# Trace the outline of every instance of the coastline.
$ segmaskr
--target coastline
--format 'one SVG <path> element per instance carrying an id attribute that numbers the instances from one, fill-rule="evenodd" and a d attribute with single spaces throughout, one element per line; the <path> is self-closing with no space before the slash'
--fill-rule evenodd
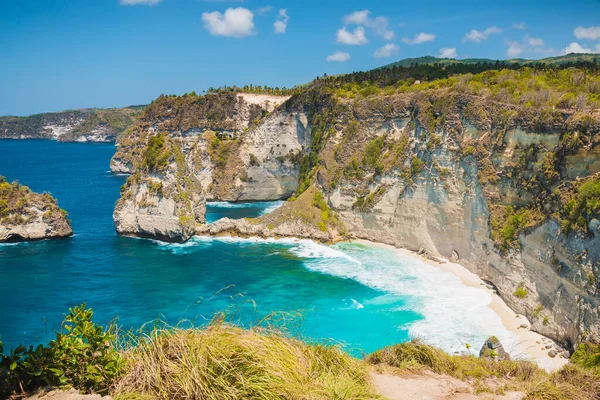
<path id="1" fill-rule="evenodd" d="M 349 242 L 388 249 L 400 254 L 421 260 L 423 262 L 440 270 L 454 275 L 460 279 L 465 286 L 479 289 L 487 292 L 492 299 L 488 306 L 493 312 L 499 316 L 504 327 L 515 336 L 517 342 L 511 352 L 511 356 L 533 362 L 548 372 L 557 370 L 569 362 L 564 358 L 558 354 L 553 358 L 548 355 L 549 350 L 544 347 L 551 344 L 554 348 L 555 343 L 550 339 L 527 328 L 521 328 L 521 324 L 531 325 L 525 316 L 515 313 L 494 290 L 488 287 L 481 278 L 463 266 L 446 260 L 440 263 L 434 261 L 407 249 L 361 239 L 356 239 Z M 477 353 L 479 349 L 474 349 Z"/>

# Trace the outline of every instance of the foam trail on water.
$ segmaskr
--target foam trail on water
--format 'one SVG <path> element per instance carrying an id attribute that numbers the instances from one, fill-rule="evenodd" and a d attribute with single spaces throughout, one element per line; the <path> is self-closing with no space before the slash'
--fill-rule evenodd
<path id="1" fill-rule="evenodd" d="M 237 209 L 252 208 L 265 208 L 262 212 L 264 214 L 271 212 L 279 207 L 285 203 L 285 201 L 267 201 L 263 202 L 242 202 L 238 203 L 232 202 L 207 202 L 207 208 Z"/>
<path id="2" fill-rule="evenodd" d="M 483 289 L 468 287 L 463 284 L 459 277 L 447 272 L 442 271 L 416 258 L 387 249 L 353 244 L 340 244 L 330 247 L 301 244 L 290 251 L 306 257 L 313 257 L 305 263 L 308 269 L 340 277 L 353 279 L 367 286 L 393 295 L 402 296 L 408 299 L 406 308 L 420 313 L 424 318 L 414 323 L 408 327 L 411 336 L 420 338 L 449 352 L 463 352 L 467 343 L 478 349 L 489 336 L 495 335 L 504 343 L 508 351 L 515 344 L 515 336 L 506 330 L 499 316 L 487 306 L 492 300 L 491 295 Z"/>
<path id="3" fill-rule="evenodd" d="M 352 279 L 368 287 L 381 291 L 382 295 L 362 303 L 350 298 L 353 307 L 360 310 L 386 302 L 389 297 L 400 296 L 407 301 L 397 312 L 415 311 L 424 317 L 408 326 L 397 326 L 399 330 L 408 330 L 412 338 L 419 338 L 448 352 L 465 352 L 467 343 L 478 350 L 489 336 L 497 336 L 508 351 L 515 350 L 516 336 L 505 329 L 499 316 L 488 307 L 493 297 L 483 289 L 465 286 L 458 276 L 441 270 L 415 257 L 388 249 L 358 244 L 341 243 L 333 246 L 322 245 L 309 240 L 291 238 L 275 239 L 224 237 L 195 237 L 183 244 L 159 243 L 161 247 L 177 253 L 192 251 L 204 247 L 210 247 L 215 241 L 237 245 L 275 244 L 284 246 L 285 250 L 304 260 L 304 265 L 308 270 L 347 279 Z"/>

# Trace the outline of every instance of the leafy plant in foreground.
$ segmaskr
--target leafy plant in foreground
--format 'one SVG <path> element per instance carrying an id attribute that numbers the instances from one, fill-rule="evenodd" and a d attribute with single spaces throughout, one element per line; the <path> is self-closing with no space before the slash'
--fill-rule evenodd
<path id="1" fill-rule="evenodd" d="M 21 345 L 7 355 L 3 354 L 3 347 L 0 341 L 0 396 L 7 396 L 15 392 L 23 392 L 47 385 L 52 386 L 72 386 L 84 392 L 106 393 L 123 369 L 123 361 L 114 346 L 115 339 L 114 328 L 111 324 L 106 330 L 92 321 L 93 311 L 84 304 L 69 309 L 69 313 L 63 322 L 61 331 L 56 333 L 56 338 L 50 342 L 48 346 L 40 345 L 35 348 Z"/>

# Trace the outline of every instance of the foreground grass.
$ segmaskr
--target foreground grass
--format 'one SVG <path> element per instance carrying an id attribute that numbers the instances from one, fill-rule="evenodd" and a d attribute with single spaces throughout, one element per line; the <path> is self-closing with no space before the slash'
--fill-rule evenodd
<path id="1" fill-rule="evenodd" d="M 116 399 L 158 398 L 163 399 L 371 399 L 377 397 L 370 383 L 367 365 L 335 347 L 307 343 L 264 329 L 244 329 L 217 321 L 202 329 L 156 331 L 144 337 L 132 348 L 122 353 L 129 370 L 117 382 L 114 392 Z"/>
<path id="2" fill-rule="evenodd" d="M 528 399 L 555 400 L 600 400 L 600 346 L 589 344 L 579 346 L 570 364 L 556 372 L 549 374 L 532 363 L 523 361 L 497 361 L 471 356 L 448 355 L 441 350 L 417 341 L 390 346 L 373 353 L 362 360 L 355 359 L 336 346 L 304 342 L 282 331 L 277 320 L 264 320 L 252 329 L 244 329 L 226 321 L 224 315 L 218 315 L 209 325 L 199 328 L 155 328 L 148 333 L 117 336 L 113 325 L 105 329 L 92 322 L 92 310 L 83 305 L 70 309 L 61 330 L 49 344 L 27 349 L 21 346 L 5 355 L 0 341 L 0 398 L 29 393 L 46 386 L 73 387 L 85 393 L 110 394 L 117 400 L 176 399 L 262 399 L 266 400 L 293 399 L 380 399 L 369 375 L 374 371 L 418 375 L 429 371 L 467 381 L 475 393 L 484 392 L 499 394 L 509 391 L 522 391 Z"/>
<path id="3" fill-rule="evenodd" d="M 479 392 L 491 392 L 500 394 L 506 391 L 520 391 L 526 394 L 525 399 L 556 400 L 600 400 L 600 375 L 577 365 L 570 364 L 553 373 L 548 373 L 529 361 L 494 361 L 489 359 L 463 355 L 459 356 L 446 354 L 441 350 L 417 341 L 405 343 L 387 347 L 369 355 L 366 359 L 368 363 L 389 369 L 393 372 L 409 372 L 418 374 L 427 371 L 450 376 L 470 382 L 475 390 Z"/>

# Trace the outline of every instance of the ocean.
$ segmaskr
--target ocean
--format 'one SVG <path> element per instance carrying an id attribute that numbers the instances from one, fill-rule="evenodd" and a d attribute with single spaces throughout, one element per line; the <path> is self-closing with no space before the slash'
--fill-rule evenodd
<path id="1" fill-rule="evenodd" d="M 37 140 L 0 140 L 0 174 L 40 192 L 47 191 L 57 198 L 60 206 L 68 211 L 75 235 L 68 239 L 0 245 L 0 339 L 8 350 L 20 343 L 33 344 L 47 342 L 60 324 L 68 308 L 84 302 L 95 310 L 94 319 L 104 325 L 114 321 L 123 329 L 138 329 L 157 323 L 184 326 L 202 326 L 220 312 L 233 322 L 247 327 L 264 322 L 265 317 L 305 340 L 337 343 L 356 356 L 417 337 L 451 352 L 464 350 L 467 342 L 477 349 L 491 334 L 505 340 L 510 335 L 501 324 L 500 318 L 487 307 L 492 298 L 486 291 L 464 286 L 459 278 L 412 257 L 401 255 L 389 249 L 347 242 L 325 247 L 310 241 L 290 239 L 276 240 L 195 237 L 183 245 L 162 242 L 116 236 L 112 218 L 113 209 L 126 176 L 111 173 L 108 166 L 115 147 L 110 144 L 63 143 Z M 235 204 L 220 202 L 207 206 L 207 222 L 223 218 L 256 217 L 280 206 L 282 202 L 268 202 Z"/>

